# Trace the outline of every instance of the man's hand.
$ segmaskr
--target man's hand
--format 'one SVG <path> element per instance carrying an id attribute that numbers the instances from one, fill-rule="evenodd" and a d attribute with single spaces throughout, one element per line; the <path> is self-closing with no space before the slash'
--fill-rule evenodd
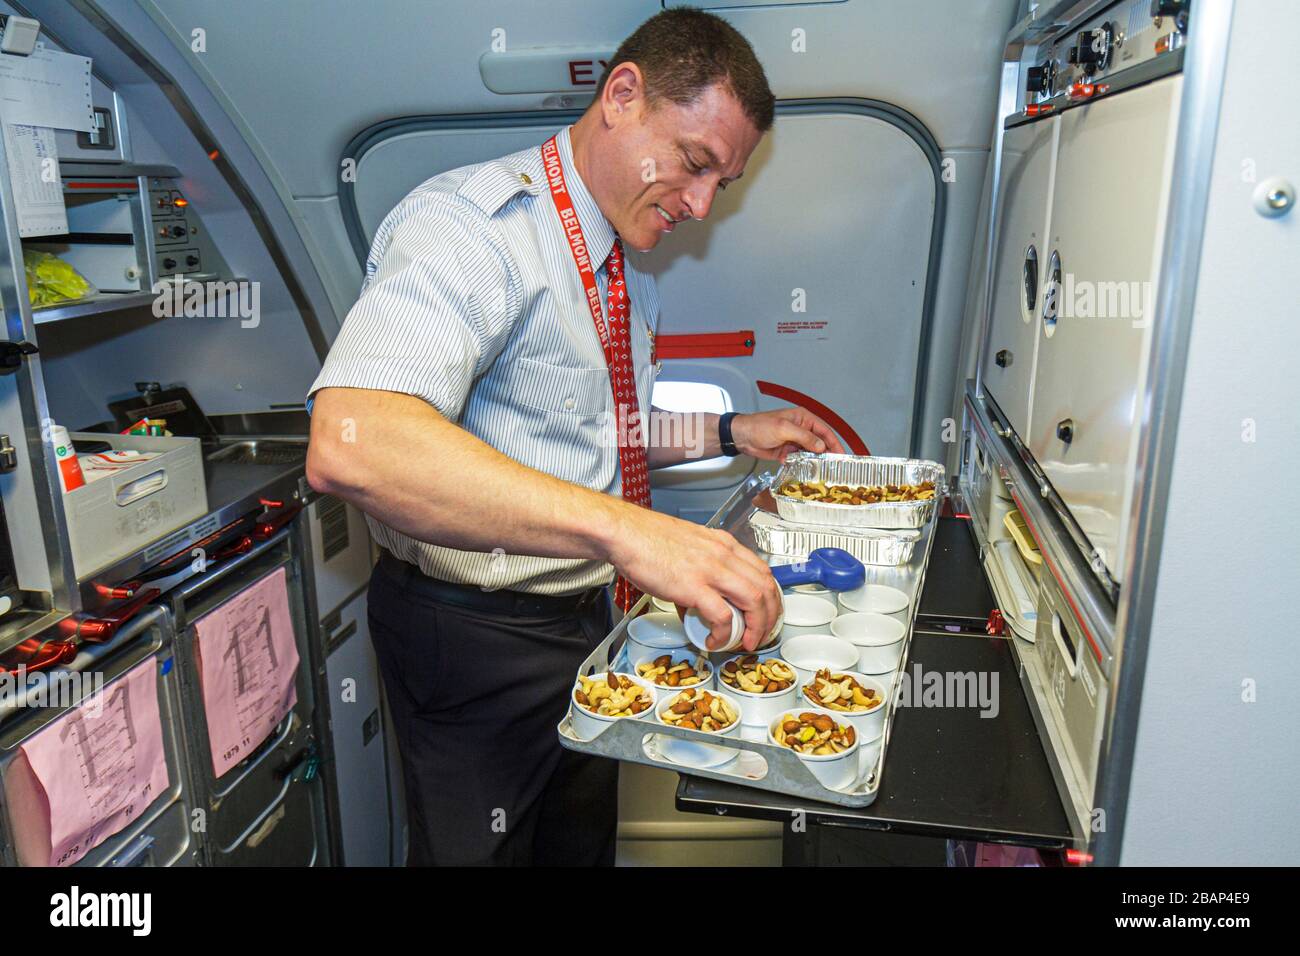
<path id="1" fill-rule="evenodd" d="M 781 608 L 780 591 L 766 563 L 724 531 L 704 527 L 642 508 L 629 507 L 621 511 L 621 519 L 608 560 L 639 589 L 686 608 L 694 608 L 710 629 L 709 649 L 718 649 L 730 639 L 732 618 L 728 602 L 744 614 L 745 628 L 742 638 L 744 650 L 754 651 L 776 624 Z"/>
<path id="2" fill-rule="evenodd" d="M 760 459 L 783 461 L 789 454 L 802 450 L 817 453 L 829 452 L 843 454 L 845 450 L 829 425 L 812 413 L 800 407 L 790 407 L 761 413 L 738 415 L 732 420 L 731 427 L 733 441 L 741 453 Z"/>

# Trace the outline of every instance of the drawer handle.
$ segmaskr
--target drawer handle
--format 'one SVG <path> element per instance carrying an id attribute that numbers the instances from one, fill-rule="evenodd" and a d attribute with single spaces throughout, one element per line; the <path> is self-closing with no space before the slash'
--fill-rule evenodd
<path id="1" fill-rule="evenodd" d="M 1007 349 L 999 349 L 995 355 L 995 364 L 1001 368 L 1006 368 L 1013 363 L 1013 353 Z"/>
<path id="2" fill-rule="evenodd" d="M 1074 435 L 1074 424 L 1072 419 L 1066 418 L 1057 423 L 1056 430 L 1056 435 L 1058 439 L 1067 444 L 1072 442 Z"/>
<path id="3" fill-rule="evenodd" d="M 115 494 L 116 504 L 120 507 L 124 507 L 159 491 L 166 487 L 168 482 L 168 476 L 165 469 L 159 469 L 146 475 L 131 481 L 116 489 Z"/>

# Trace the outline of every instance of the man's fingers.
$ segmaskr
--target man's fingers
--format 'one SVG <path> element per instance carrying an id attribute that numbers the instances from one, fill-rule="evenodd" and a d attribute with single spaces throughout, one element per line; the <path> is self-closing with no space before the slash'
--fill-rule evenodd
<path id="1" fill-rule="evenodd" d="M 824 442 L 827 450 L 836 454 L 845 454 L 845 449 L 832 428 L 819 418 L 811 413 L 807 413 L 809 418 L 806 423 L 811 431 L 820 437 Z"/>
<path id="2" fill-rule="evenodd" d="M 778 438 L 781 442 L 796 445 L 800 448 L 816 453 L 822 453 L 827 449 L 828 443 L 814 431 L 807 428 L 795 421 L 785 420 L 778 432 Z"/>
<path id="3" fill-rule="evenodd" d="M 718 595 L 710 593 L 697 602 L 696 609 L 701 619 L 711 630 L 706 642 L 707 648 L 712 651 L 720 650 L 730 641 L 732 628 L 732 613 L 726 602 Z"/>
<path id="4" fill-rule="evenodd" d="M 724 586 L 724 594 L 744 615 L 746 628 L 742 638 L 744 649 L 752 651 L 766 639 L 780 614 L 780 594 L 769 567 L 750 551 L 736 543 L 735 548 L 735 560 L 730 569 L 738 576 L 736 580 Z"/>

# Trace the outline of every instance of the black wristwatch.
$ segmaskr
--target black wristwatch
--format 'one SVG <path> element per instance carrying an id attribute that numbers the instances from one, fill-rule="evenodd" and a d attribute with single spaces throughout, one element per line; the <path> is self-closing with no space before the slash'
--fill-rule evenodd
<path id="1" fill-rule="evenodd" d="M 735 457 L 739 455 L 740 451 L 735 444 L 732 435 L 732 421 L 739 413 L 733 411 L 720 415 L 718 424 L 719 436 L 722 454 L 729 457 Z"/>

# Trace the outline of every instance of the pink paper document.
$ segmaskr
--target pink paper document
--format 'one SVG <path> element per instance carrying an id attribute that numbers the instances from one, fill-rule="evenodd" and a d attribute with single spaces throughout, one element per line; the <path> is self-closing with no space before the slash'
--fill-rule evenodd
<path id="1" fill-rule="evenodd" d="M 282 566 L 196 622 L 201 685 L 214 775 L 217 779 L 255 750 L 296 704 L 295 676 L 299 661 L 290 614 L 285 570 Z"/>
<path id="2" fill-rule="evenodd" d="M 6 792 L 15 826 L 16 848 L 22 865 L 70 866 L 111 835 L 138 819 L 155 799 L 170 788 L 157 691 L 157 662 L 150 658 L 23 743 L 6 776 Z"/>

